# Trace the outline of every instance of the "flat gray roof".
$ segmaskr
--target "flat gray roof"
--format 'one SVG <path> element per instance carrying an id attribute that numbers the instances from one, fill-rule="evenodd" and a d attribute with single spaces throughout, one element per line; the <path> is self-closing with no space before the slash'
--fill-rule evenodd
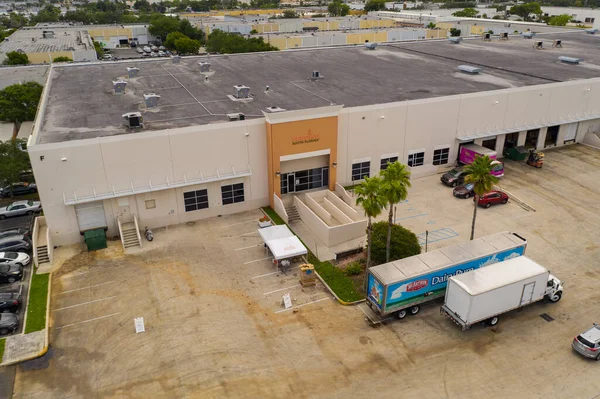
<path id="1" fill-rule="evenodd" d="M 61 66 L 53 68 L 46 112 L 43 117 L 38 143 L 48 143 L 129 133 L 124 126 L 122 114 L 135 111 L 142 111 L 146 130 L 158 130 L 228 121 L 227 114 L 242 112 L 247 118 L 262 117 L 262 110 L 274 105 L 289 111 L 338 104 L 349 107 L 427 98 L 598 77 L 600 69 L 600 36 L 577 32 L 539 35 L 533 40 L 514 36 L 507 41 L 484 42 L 480 39 L 466 40 L 459 44 L 451 44 L 448 40 L 395 43 L 368 50 L 362 46 L 183 58 L 178 65 L 167 59 L 156 59 Z M 233 101 L 227 97 L 234 93 L 233 85 L 245 85 L 251 88 L 252 100 L 245 102 Z M 145 111 L 143 94 L 155 93 L 161 96 L 158 109 Z M 113 95 L 111 83 L 119 77 L 128 81 L 126 95 Z M 457 67 L 465 63 L 484 69 L 478 76 L 458 72 Z M 581 58 L 585 61 L 578 65 L 563 64 L 556 59 L 562 55 Z M 206 81 L 198 66 L 199 61 L 210 61 L 212 71 Z M 127 66 L 140 68 L 139 78 L 127 79 Z M 318 70 L 324 78 L 314 81 L 309 79 L 313 70 Z M 531 47 L 536 40 L 544 41 L 544 50 L 535 50 Z M 558 37 L 563 41 L 563 48 L 552 48 L 552 41 Z"/>
<path id="2" fill-rule="evenodd" d="M 8 86 L 15 84 L 24 83 L 28 81 L 35 81 L 43 85 L 45 84 L 50 67 L 42 65 L 30 66 L 8 67 L 0 67 L 0 90 Z"/>
<path id="3" fill-rule="evenodd" d="M 80 27 L 72 27 L 66 28 L 49 26 L 41 28 L 23 28 L 16 31 L 12 34 L 0 44 L 0 54 L 20 50 L 26 53 L 53 52 L 66 51 L 93 50 L 93 44 L 88 32 Z M 43 31 L 50 31 L 54 32 L 54 38 L 43 38 Z"/>

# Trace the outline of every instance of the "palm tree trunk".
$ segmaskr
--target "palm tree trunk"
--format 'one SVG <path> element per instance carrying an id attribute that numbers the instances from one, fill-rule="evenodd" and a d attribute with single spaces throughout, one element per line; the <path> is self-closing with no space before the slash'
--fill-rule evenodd
<path id="1" fill-rule="evenodd" d="M 390 207 L 388 219 L 388 231 L 386 245 L 386 262 L 390 262 L 391 242 L 391 237 L 393 221 L 393 206 L 390 202 Z"/>
<path id="2" fill-rule="evenodd" d="M 475 193 L 474 200 L 474 209 L 472 223 L 471 229 L 471 233 L 470 240 L 473 240 L 474 238 L 474 233 L 476 217 L 477 213 L 478 203 L 479 196 L 476 194 Z"/>

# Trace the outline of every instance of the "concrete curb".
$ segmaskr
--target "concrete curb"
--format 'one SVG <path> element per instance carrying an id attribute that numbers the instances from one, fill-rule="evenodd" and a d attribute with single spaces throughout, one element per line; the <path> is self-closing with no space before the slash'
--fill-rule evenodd
<path id="1" fill-rule="evenodd" d="M 536 209 L 531 206 L 524 201 L 518 198 L 511 193 L 504 189 L 498 186 L 494 186 L 493 188 L 499 191 L 503 192 L 509 196 L 509 200 L 514 202 L 516 203 L 524 209 L 528 211 L 532 211 L 536 212 Z"/>
<path id="2" fill-rule="evenodd" d="M 7 362 L 0 363 L 0 367 L 13 365 L 38 358 L 44 356 L 48 352 L 49 346 L 49 319 L 50 305 L 51 289 L 52 279 L 53 275 L 50 272 L 48 283 L 47 304 L 46 315 L 46 319 L 44 339 L 44 346 L 41 351 L 34 355 L 25 356 L 19 359 Z"/>
<path id="3" fill-rule="evenodd" d="M 328 290 L 335 298 L 341 305 L 348 306 L 352 306 L 357 305 L 361 303 L 366 302 L 366 299 L 362 299 L 357 301 L 349 302 L 343 300 L 338 297 L 336 293 L 332 290 L 315 269 L 315 273 L 319 279 Z"/>

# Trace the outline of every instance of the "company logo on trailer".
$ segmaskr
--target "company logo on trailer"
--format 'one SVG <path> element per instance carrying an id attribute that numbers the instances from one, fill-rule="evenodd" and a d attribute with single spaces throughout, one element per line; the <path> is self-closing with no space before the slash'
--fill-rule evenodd
<path id="1" fill-rule="evenodd" d="M 419 280 L 417 281 L 412 282 L 407 286 L 406 290 L 407 292 L 416 291 L 426 287 L 428 284 L 428 280 Z"/>
<path id="2" fill-rule="evenodd" d="M 309 143 L 318 142 L 320 139 L 320 135 L 317 133 L 312 133 L 312 129 L 309 129 L 307 135 L 303 136 L 298 136 L 292 137 L 292 145 L 304 144 Z"/>

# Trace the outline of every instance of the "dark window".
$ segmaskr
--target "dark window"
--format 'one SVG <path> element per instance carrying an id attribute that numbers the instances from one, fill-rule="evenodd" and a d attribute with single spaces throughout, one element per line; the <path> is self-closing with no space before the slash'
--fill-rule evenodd
<path id="1" fill-rule="evenodd" d="M 194 211 L 208 208 L 209 206 L 207 191 L 207 188 L 202 190 L 192 191 L 184 193 L 184 203 L 186 212 Z"/>
<path id="2" fill-rule="evenodd" d="M 365 161 L 367 162 L 362 162 L 356 163 L 352 165 L 352 181 L 361 180 L 367 177 L 369 177 L 370 169 L 370 161 Z"/>
<path id="3" fill-rule="evenodd" d="M 555 146 L 557 142 L 560 126 L 561 125 L 557 125 L 555 126 L 551 126 L 547 128 L 547 132 L 546 134 L 544 146 L 546 147 L 551 146 Z"/>
<path id="4" fill-rule="evenodd" d="M 448 163 L 449 155 L 449 148 L 444 148 L 440 149 L 434 150 L 433 161 L 433 165 L 439 165 L 446 164 Z"/>
<path id="5" fill-rule="evenodd" d="M 496 138 L 491 139 L 482 141 L 482 146 L 491 150 L 495 150 L 496 144 Z"/>
<path id="6" fill-rule="evenodd" d="M 424 152 L 418 152 L 420 153 L 416 153 L 410 154 L 408 156 L 408 166 L 411 167 L 421 166 L 424 165 Z"/>
<path id="7" fill-rule="evenodd" d="M 237 184 L 229 185 L 221 187 L 222 197 L 222 201 L 223 205 L 231 204 L 235 203 L 244 202 L 244 183 L 239 183 Z"/>
<path id="8" fill-rule="evenodd" d="M 395 157 L 383 158 L 381 159 L 380 170 L 384 170 L 387 169 L 388 165 L 388 163 L 393 163 L 398 161 L 398 157 L 396 155 Z"/>

